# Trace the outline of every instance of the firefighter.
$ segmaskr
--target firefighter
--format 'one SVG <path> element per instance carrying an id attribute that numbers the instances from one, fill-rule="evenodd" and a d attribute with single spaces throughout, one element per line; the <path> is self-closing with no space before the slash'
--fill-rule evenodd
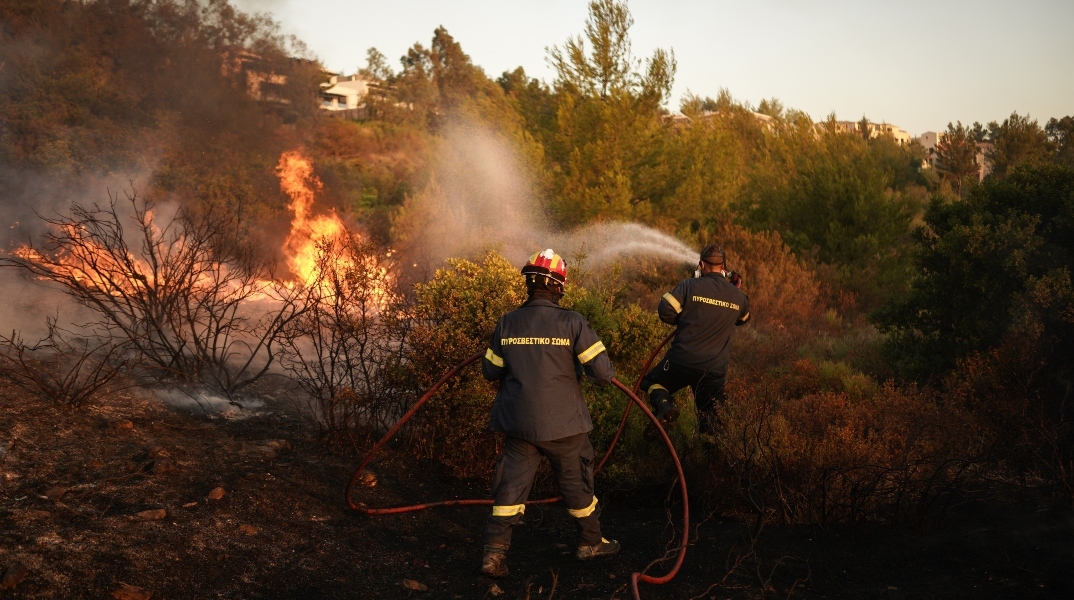
<path id="1" fill-rule="evenodd" d="M 704 441 L 710 441 L 717 424 L 716 412 L 725 400 L 724 387 L 725 375 L 730 353 L 730 341 L 734 328 L 749 322 L 750 316 L 748 297 L 741 290 L 741 276 L 726 271 L 724 251 L 717 245 L 709 245 L 702 250 L 695 277 L 681 281 L 672 291 L 663 295 L 657 308 L 661 320 L 676 327 L 674 338 L 664 360 L 656 365 L 642 380 L 641 389 L 647 393 L 656 418 L 666 425 L 675 421 L 680 413 L 672 395 L 688 385 L 694 394 L 700 432 Z M 652 440 L 657 437 L 655 427 L 651 426 L 645 435 Z"/>
<path id="2" fill-rule="evenodd" d="M 579 533 L 578 559 L 585 560 L 619 553 L 619 543 L 602 538 L 599 520 L 600 506 L 594 492 L 594 452 L 588 434 L 594 427 L 579 383 L 583 374 L 602 386 L 610 382 L 615 373 L 604 346 L 581 314 L 559 307 L 567 270 L 562 258 L 549 249 L 532 256 L 523 269 L 529 298 L 521 307 L 500 318 L 481 365 L 484 378 L 501 383 L 491 411 L 490 430 L 506 435 L 503 452 L 497 462 L 492 488 L 494 504 L 486 525 L 482 574 L 497 578 L 507 574 L 506 553 L 510 545 L 512 528 L 521 521 L 529 493 L 542 456 L 549 460 L 568 511 L 575 519 Z"/>

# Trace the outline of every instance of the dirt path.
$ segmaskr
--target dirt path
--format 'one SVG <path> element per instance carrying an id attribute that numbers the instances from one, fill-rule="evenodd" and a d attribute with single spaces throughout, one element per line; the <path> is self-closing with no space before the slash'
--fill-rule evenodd
<path id="1" fill-rule="evenodd" d="M 240 420 L 194 416 L 141 397 L 118 397 L 82 412 L 61 412 L 10 389 L 0 395 L 0 569 L 19 563 L 28 569 L 24 580 L 0 598 L 107 598 L 119 589 L 134 599 L 140 589 L 158 598 L 493 598 L 491 583 L 476 574 L 485 508 L 448 508 L 392 517 L 368 518 L 345 511 L 340 493 L 354 459 L 325 453 L 308 424 L 284 409 Z M 1074 520 L 1068 511 L 1056 511 L 1028 501 L 1020 504 L 977 503 L 956 511 L 947 521 L 927 532 L 878 526 L 819 531 L 813 528 L 767 528 L 754 559 L 747 556 L 729 576 L 727 570 L 749 547 L 745 526 L 735 518 L 708 519 L 698 530 L 683 574 L 669 586 L 643 586 L 643 598 L 773 597 L 824 598 L 1074 598 Z M 510 558 L 511 575 L 497 584 L 503 598 L 552 598 L 598 598 L 628 598 L 628 574 L 661 554 L 672 535 L 662 489 L 602 492 L 607 536 L 624 542 L 624 554 L 601 563 L 581 564 L 573 560 L 574 526 L 561 506 L 533 507 L 516 535 Z M 390 460 L 375 466 L 382 484 L 362 494 L 369 503 L 386 504 L 484 494 L 483 483 L 453 481 L 432 465 Z M 409 590 L 404 579 L 422 584 L 428 591 Z M 215 488 L 224 489 L 221 499 L 208 499 Z"/>

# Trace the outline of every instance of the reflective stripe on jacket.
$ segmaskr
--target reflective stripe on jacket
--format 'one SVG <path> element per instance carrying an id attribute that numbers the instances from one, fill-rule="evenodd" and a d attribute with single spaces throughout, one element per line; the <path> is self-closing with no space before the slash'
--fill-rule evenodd
<path id="1" fill-rule="evenodd" d="M 670 292 L 663 295 L 658 307 L 658 313 L 662 321 L 676 326 L 674 338 L 666 358 L 679 365 L 702 371 L 722 374 L 726 372 L 730 351 L 730 338 L 735 326 L 745 324 L 750 318 L 748 297 L 719 273 L 711 272 L 700 277 L 683 280 Z"/>
<path id="2" fill-rule="evenodd" d="M 501 385 L 491 410 L 490 429 L 510 436 L 533 441 L 549 441 L 591 431 L 593 424 L 581 390 L 580 380 L 583 373 L 595 382 L 603 385 L 609 383 L 615 373 L 603 344 L 581 314 L 567 310 L 547 299 L 532 299 L 521 307 L 502 317 L 496 327 L 482 363 L 483 376 L 489 380 L 501 380 Z"/>

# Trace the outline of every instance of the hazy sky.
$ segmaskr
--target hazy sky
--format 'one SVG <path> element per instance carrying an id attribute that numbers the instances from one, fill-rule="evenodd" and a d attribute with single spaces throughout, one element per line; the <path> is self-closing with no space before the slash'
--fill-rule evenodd
<path id="1" fill-rule="evenodd" d="M 757 103 L 763 98 L 777 98 L 819 120 L 834 111 L 842 121 L 862 118 L 893 123 L 915 134 L 944 128 L 948 121 L 1001 121 L 1014 110 L 1039 119 L 1074 114 L 1074 0 L 689 0 L 632 0 L 629 5 L 635 20 L 632 37 L 635 56 L 646 57 L 657 47 L 673 48 L 679 64 L 671 107 L 674 112 L 684 92 L 713 97 L 725 86 L 736 99 Z M 390 1 L 318 0 L 232 0 L 243 9 L 271 12 L 286 32 L 299 36 L 328 68 L 350 74 L 365 63 L 366 49 L 374 45 L 398 66 L 397 59 L 416 41 L 428 46 L 433 30 L 442 24 L 491 78 L 522 65 L 530 76 L 552 81 L 544 49 L 582 32 L 588 6 L 584 0 L 394 0 Z"/>

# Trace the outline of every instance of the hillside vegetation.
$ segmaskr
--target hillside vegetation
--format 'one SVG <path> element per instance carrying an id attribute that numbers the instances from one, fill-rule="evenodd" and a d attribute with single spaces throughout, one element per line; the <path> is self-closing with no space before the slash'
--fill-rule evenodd
<path id="1" fill-rule="evenodd" d="M 928 517 L 948 497 L 986 481 L 1040 487 L 1064 502 L 1074 501 L 1074 434 L 1071 430 L 1074 351 L 1074 118 L 1053 119 L 1045 125 L 1019 114 L 986 126 L 950 125 L 938 168 L 923 168 L 924 148 L 882 136 L 869 139 L 837 131 L 834 115 L 819 121 L 772 98 L 753 105 L 722 91 L 717 98 L 686 96 L 674 118 L 668 103 L 677 65 L 672 49 L 657 49 L 642 59 L 631 53 L 629 9 L 615 0 L 592 1 L 583 34 L 551 47 L 552 82 L 534 80 L 521 68 L 495 76 L 485 73 L 443 27 L 409 49 L 396 66 L 374 48 L 361 72 L 373 83 L 363 120 L 326 119 L 316 107 L 322 67 L 266 18 L 244 15 L 221 0 L 182 2 L 20 0 L 0 6 L 0 181 L 26 197 L 40 192 L 27 179 L 77 180 L 88 173 L 148 172 L 141 194 L 149 203 L 175 201 L 188 227 L 220 214 L 229 216 L 205 247 L 214 256 L 252 256 L 229 250 L 231 241 L 277 257 L 291 217 L 275 171 L 282 152 L 299 148 L 311 157 L 317 181 L 317 210 L 342 215 L 353 233 L 336 251 L 351 269 L 335 282 L 350 303 L 304 308 L 279 334 L 338 343 L 348 358 L 302 356 L 303 343 L 270 345 L 315 404 L 325 440 L 332 448 L 361 448 L 445 369 L 482 348 L 500 314 L 519 304 L 521 279 L 499 253 L 451 257 L 418 282 L 396 272 L 425 241 L 416 225 L 424 198 L 438 193 L 442 175 L 436 157 L 453 122 L 481 123 L 517 155 L 528 197 L 562 230 L 610 220 L 642 222 L 697 247 L 718 240 L 728 250 L 729 264 L 743 274 L 757 319 L 736 338 L 720 451 L 715 458 L 700 452 L 690 417 L 673 432 L 705 482 L 701 502 L 721 500 L 733 489 L 736 504 L 765 518 L 803 524 Z M 597 271 L 571 256 L 574 267 L 565 304 L 585 314 L 604 340 L 624 382 L 635 377 L 643 359 L 667 331 L 652 315 L 656 299 L 688 271 L 639 257 Z M 470 372 L 408 435 L 414 453 L 440 458 L 461 475 L 486 474 L 497 443 L 483 428 L 493 391 Z M 669 475 L 634 420 L 609 482 L 656 481 Z M 592 390 L 596 441 L 606 443 L 625 401 L 610 391 Z M 993 172 L 980 183 L 957 160 L 972 143 L 990 141 Z M 276 77 L 253 94 L 245 60 Z M 396 278 L 369 278 L 369 264 Z M 400 248 L 397 263 L 380 257 Z"/>

